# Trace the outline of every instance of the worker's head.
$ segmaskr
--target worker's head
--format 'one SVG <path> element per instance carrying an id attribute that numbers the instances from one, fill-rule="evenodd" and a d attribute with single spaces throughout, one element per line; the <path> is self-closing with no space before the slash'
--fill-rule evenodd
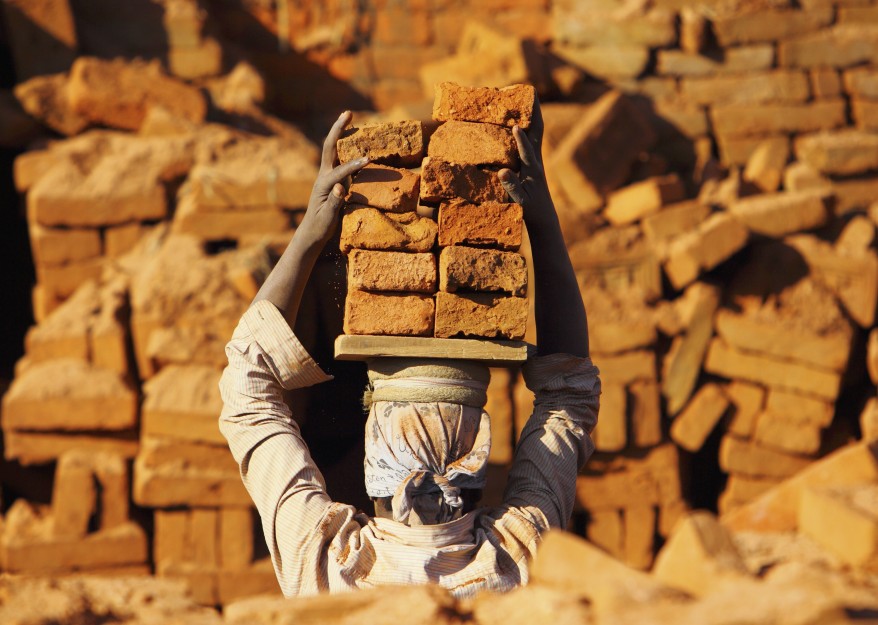
<path id="1" fill-rule="evenodd" d="M 375 502 L 376 514 L 410 525 L 436 524 L 451 521 L 475 506 L 485 481 L 485 474 L 490 447 L 490 420 L 484 409 L 489 373 L 487 367 L 454 361 L 435 361 L 429 364 L 394 359 L 370 363 L 370 390 L 366 398 L 369 408 L 365 440 L 365 469 L 366 491 Z"/>

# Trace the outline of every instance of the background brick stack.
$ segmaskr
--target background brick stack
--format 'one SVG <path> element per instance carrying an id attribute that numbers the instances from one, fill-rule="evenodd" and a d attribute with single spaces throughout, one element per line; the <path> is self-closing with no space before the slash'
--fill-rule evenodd
<path id="1" fill-rule="evenodd" d="M 742 2 L 672 0 L 622 6 L 605 0 L 443 0 L 441 3 L 5 1 L 0 46 L 0 161 L 25 197 L 21 212 L 2 211 L 0 264 L 8 268 L 1 376 L 9 382 L 3 409 L 1 541 L 5 570 L 149 571 L 193 582 L 199 601 L 225 602 L 236 595 L 274 587 L 245 491 L 215 426 L 223 345 L 306 207 L 321 138 L 340 110 L 355 109 L 355 126 L 405 121 L 429 135 L 437 82 L 499 87 L 527 82 L 539 93 L 546 125 L 543 153 L 567 244 L 587 304 L 594 359 L 604 372 L 602 420 L 595 434 L 598 452 L 580 477 L 573 528 L 606 550 L 643 569 L 668 536 L 669 549 L 702 562 L 705 580 L 729 538 L 703 518 L 668 530 L 691 507 L 718 509 L 751 571 L 778 570 L 778 579 L 759 585 L 767 596 L 781 596 L 785 574 L 805 588 L 815 588 L 783 564 L 817 544 L 857 574 L 872 564 L 875 515 L 867 504 L 876 482 L 865 444 L 834 451 L 852 440 L 874 441 L 878 430 L 876 4 L 868 0 Z M 360 398 L 366 377 L 357 364 L 333 362 L 328 347 L 343 328 L 345 292 L 384 290 L 371 272 L 348 276 L 337 252 L 327 252 L 316 265 L 296 331 L 334 381 L 289 398 L 334 498 L 364 506 Z M 483 249 L 483 240 L 443 243 L 442 218 L 462 199 L 482 215 L 511 216 L 493 165 L 452 142 L 477 131 L 501 136 L 507 132 L 495 119 L 448 119 L 420 161 L 391 165 L 408 172 L 421 165 L 418 204 L 433 212 L 438 249 Z M 494 369 L 488 401 L 494 425 L 491 477 L 502 477 L 533 399 L 514 370 Z M 568 547 L 570 558 L 547 559 L 567 594 L 619 608 L 582 570 L 627 571 L 606 586 L 643 583 L 649 597 L 665 596 L 627 569 L 617 569 L 597 551 Z M 669 554 L 655 572 L 666 584 L 702 593 Z M 682 606 L 674 619 L 709 622 L 726 604 Z M 770 535 L 747 543 L 746 531 L 797 531 L 806 542 Z M 398 181 L 379 180 L 366 193 L 402 196 Z M 822 577 L 814 592 L 850 585 L 850 578 Z M 503 480 L 493 480 L 486 503 L 496 503 Z M 16 196 L 11 180 L 0 181 L 10 205 Z M 377 211 L 384 220 L 407 212 Z"/>

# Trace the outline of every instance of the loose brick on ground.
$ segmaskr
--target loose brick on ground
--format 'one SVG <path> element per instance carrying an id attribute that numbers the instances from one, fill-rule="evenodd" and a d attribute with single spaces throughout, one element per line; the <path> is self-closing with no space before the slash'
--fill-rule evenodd
<path id="1" fill-rule="evenodd" d="M 368 206 L 394 212 L 411 212 L 417 209 L 419 194 L 419 176 L 415 173 L 408 170 L 388 167 L 379 165 L 369 165 L 357 173 L 352 182 L 347 199 L 348 203 Z"/>
<path id="2" fill-rule="evenodd" d="M 821 428 L 815 424 L 810 424 L 789 420 L 770 412 L 764 412 L 759 416 L 754 433 L 753 440 L 763 446 L 794 454 L 813 455 L 818 452 L 821 444 Z"/>
<path id="3" fill-rule="evenodd" d="M 657 70 L 660 75 L 683 76 L 707 76 L 717 74 L 739 74 L 753 71 L 768 70 L 774 65 L 774 46 L 770 44 L 759 44 L 750 46 L 733 47 L 723 51 L 723 54 L 711 56 L 702 54 L 693 54 L 673 49 L 657 50 Z"/>
<path id="4" fill-rule="evenodd" d="M 841 96 L 842 87 L 839 72 L 831 68 L 815 68 L 810 71 L 811 90 L 814 97 L 818 99 L 836 98 Z"/>
<path id="5" fill-rule="evenodd" d="M 593 432 L 593 440 L 598 451 L 615 452 L 624 449 L 627 443 L 627 404 L 625 387 L 619 384 L 607 384 L 602 387 L 601 404 L 601 417 Z"/>
<path id="6" fill-rule="evenodd" d="M 348 291 L 345 307 L 344 330 L 346 334 L 412 336 L 431 336 L 433 331 L 434 317 L 434 302 L 432 297 L 422 294 L 372 293 L 364 291 Z"/>
<path id="7" fill-rule="evenodd" d="M 518 253 L 458 246 L 451 246 L 443 249 L 439 258 L 439 280 L 440 290 L 451 293 L 459 291 L 476 291 L 480 292 L 501 291 L 520 297 L 525 296 L 527 285 L 527 270 L 525 258 Z"/>
<path id="8" fill-rule="evenodd" d="M 667 257 L 664 264 L 664 269 L 672 285 L 678 289 L 683 288 L 697 278 L 702 271 L 708 271 L 727 259 L 746 245 L 748 238 L 747 228 L 729 214 L 720 212 L 712 215 L 698 226 L 696 230 L 684 234 L 672 240 L 667 249 Z"/>
<path id="9" fill-rule="evenodd" d="M 417 166 L 423 158 L 425 149 L 425 138 L 421 121 L 402 121 L 368 125 L 349 129 L 337 144 L 339 161 L 343 163 L 367 156 L 371 162 L 400 167 L 410 167 Z"/>
<path id="10" fill-rule="evenodd" d="M 719 104 L 712 106 L 711 114 L 715 131 L 720 137 L 731 137 L 753 135 L 766 135 L 776 133 L 798 133 L 832 129 L 846 125 L 846 107 L 843 99 L 830 99 L 801 104 L 763 104 L 759 105 Z"/>
<path id="11" fill-rule="evenodd" d="M 90 519 L 96 508 L 97 496 L 92 469 L 87 452 L 74 451 L 66 452 L 59 460 L 56 469 L 52 498 L 53 534 L 59 537 L 82 538 L 88 533 Z"/>
<path id="12" fill-rule="evenodd" d="M 18 85 L 14 89 L 15 97 L 25 112 L 52 130 L 67 136 L 75 136 L 88 127 L 89 123 L 88 119 L 73 109 L 68 94 L 68 78 L 66 74 L 53 74 L 44 76 L 36 76 Z"/>
<path id="13" fill-rule="evenodd" d="M 696 200 L 692 200 L 669 205 L 664 207 L 659 211 L 643 218 L 641 224 L 645 235 L 653 241 L 664 241 L 688 232 L 705 220 L 710 213 L 710 207 Z"/>
<path id="14" fill-rule="evenodd" d="M 620 80 L 633 79 L 642 74 L 648 65 L 650 57 L 650 51 L 648 47 L 641 45 L 613 44 L 603 44 L 593 46 L 583 47 L 564 45 L 556 45 L 552 51 L 564 60 L 580 69 L 589 75 L 597 78 L 614 82 Z"/>
<path id="15" fill-rule="evenodd" d="M 340 248 L 342 252 L 346 253 L 354 248 L 374 250 L 415 252 L 429 252 L 435 243 L 438 230 L 437 223 L 429 218 L 421 217 L 414 213 L 390 213 L 372 208 L 353 205 L 346 208 L 342 221 Z"/>
<path id="16" fill-rule="evenodd" d="M 655 380 L 637 380 L 628 387 L 630 399 L 630 416 L 633 444 L 638 447 L 651 447 L 659 444 L 662 439 L 662 424 L 659 386 Z"/>
<path id="17" fill-rule="evenodd" d="M 222 400 L 219 393 L 219 381 L 221 373 L 217 368 L 202 366 L 169 366 L 164 368 L 144 385 L 141 434 L 193 441 L 221 444 L 225 442 L 216 425 L 216 416 L 222 409 Z"/>
<path id="18" fill-rule="evenodd" d="M 652 47 L 666 47 L 674 44 L 676 39 L 675 16 L 673 12 L 665 9 L 658 9 L 622 15 L 605 10 L 597 10 L 590 6 L 578 6 L 574 3 L 555 10 L 553 24 L 556 41 L 583 47 L 599 45 L 642 45 Z"/>
<path id="19" fill-rule="evenodd" d="M 779 189 L 787 161 L 790 155 L 789 141 L 785 136 L 766 140 L 757 147 L 749 158 L 743 173 L 744 181 L 753 184 L 763 193 L 773 193 Z"/>
<path id="20" fill-rule="evenodd" d="M 738 351 L 724 343 L 721 339 L 714 339 L 711 343 L 704 366 L 706 371 L 732 379 L 740 379 L 766 385 L 767 387 L 789 390 L 832 401 L 837 397 L 840 385 L 840 376 L 835 373 L 773 358 Z"/>
<path id="21" fill-rule="evenodd" d="M 351 249 L 348 255 L 348 288 L 361 290 L 428 293 L 435 293 L 437 284 L 437 270 L 435 256 L 430 253 L 414 253 L 379 251 L 371 251 L 359 249 Z"/>
<path id="22" fill-rule="evenodd" d="M 794 9 L 761 10 L 750 12 L 739 12 L 733 15 L 716 17 L 712 21 L 713 29 L 718 42 L 723 48 L 758 42 L 771 42 L 788 39 L 821 29 L 833 21 L 833 10 L 829 5 L 808 10 Z"/>
<path id="23" fill-rule="evenodd" d="M 811 460 L 806 457 L 782 452 L 767 448 L 752 442 L 747 442 L 729 435 L 725 435 L 721 441 L 719 453 L 719 465 L 726 472 L 746 475 L 756 477 L 785 478 L 799 472 L 810 464 Z"/>
<path id="24" fill-rule="evenodd" d="M 158 61 L 146 62 L 139 60 L 129 61 L 118 59 L 109 61 L 90 57 L 80 57 L 71 68 L 68 89 L 68 97 L 74 109 L 93 123 L 129 130 L 138 130 L 151 106 L 160 106 L 178 116 L 197 123 L 204 121 L 207 107 L 205 97 L 198 88 L 171 78 L 164 74 Z"/>
<path id="25" fill-rule="evenodd" d="M 518 148 L 510 129 L 501 126 L 460 121 L 450 121 L 441 125 L 431 136 L 427 152 L 428 156 L 448 162 L 466 165 L 486 165 L 518 169 Z"/>
<path id="26" fill-rule="evenodd" d="M 778 416 L 788 421 L 815 425 L 820 428 L 828 427 L 834 418 L 835 405 L 826 401 L 779 389 L 771 389 L 768 393 L 765 407 L 765 411 Z"/>
<path id="27" fill-rule="evenodd" d="M 878 562 L 878 488 L 874 483 L 844 488 L 804 488 L 799 503 L 798 517 L 799 527 L 804 534 L 831 552 L 842 561 L 853 566 L 862 566 Z"/>
<path id="28" fill-rule="evenodd" d="M 829 196 L 825 192 L 804 191 L 796 193 L 783 193 L 767 194 L 744 198 L 732 203 L 729 207 L 729 212 L 752 232 L 768 236 L 777 237 L 818 227 L 826 223 L 830 215 L 828 208 Z"/>
<path id="29" fill-rule="evenodd" d="M 519 340 L 524 336 L 528 314 L 528 302 L 527 298 L 509 297 L 480 293 L 462 295 L 440 292 L 436 296 L 436 309 L 435 336 L 439 338 L 466 337 L 503 338 L 513 340 Z"/>
<path id="30" fill-rule="evenodd" d="M 843 81 L 846 93 L 855 98 L 862 98 L 868 100 L 878 100 L 878 69 L 870 67 L 859 67 L 847 70 L 843 73 Z"/>
<path id="31" fill-rule="evenodd" d="M 658 211 L 665 205 L 685 199 L 685 189 L 681 181 L 676 175 L 672 174 L 667 176 L 652 178 L 633 184 L 613 192 L 609 196 L 603 214 L 612 225 L 623 225 L 635 222 Z"/>
<path id="32" fill-rule="evenodd" d="M 88 363 L 71 359 L 58 359 L 35 364 L 30 367 L 21 375 L 17 376 L 3 400 L 3 429 L 32 430 L 39 431 L 54 430 L 69 431 L 124 430 L 135 427 L 137 423 L 137 395 L 115 372 L 92 366 Z"/>
<path id="33" fill-rule="evenodd" d="M 520 247 L 522 239 L 523 212 L 520 205 L 512 203 L 486 202 L 479 205 L 458 202 L 442 204 L 439 209 L 438 234 L 438 242 L 441 247 L 455 245 L 490 246 L 505 250 L 516 250 Z"/>
<path id="34" fill-rule="evenodd" d="M 754 72 L 739 76 L 718 76 L 682 78 L 681 83 L 681 93 L 684 98 L 692 102 L 703 105 L 724 104 L 752 104 L 768 102 L 803 102 L 810 98 L 810 89 L 807 75 L 803 71 L 789 70 L 774 70 L 769 72 Z"/>
<path id="35" fill-rule="evenodd" d="M 649 148 L 655 140 L 655 134 L 647 121 L 630 101 L 616 91 L 604 96 L 590 108 L 557 147 L 546 167 L 555 170 L 556 178 L 569 198 L 575 198 L 577 209 L 588 212 L 595 210 L 602 204 L 604 195 L 620 186 L 627 178 L 634 162 L 641 152 Z M 614 159 L 605 159 L 601 154 L 614 153 Z"/>
<path id="36" fill-rule="evenodd" d="M 459 121 L 489 123 L 504 126 L 518 126 L 525 129 L 530 126 L 536 95 L 532 85 L 514 85 L 498 89 L 487 87 L 467 87 L 444 81 L 436 86 L 433 108 L 433 119 L 440 121 Z"/>
<path id="37" fill-rule="evenodd" d="M 71 450 L 84 450 L 92 452 L 108 452 L 129 459 L 134 458 L 138 452 L 139 444 L 136 430 L 132 430 L 119 433 L 105 433 L 100 435 L 89 433 L 21 431 L 7 429 L 4 433 L 4 455 L 7 460 L 15 460 L 25 466 L 46 464 L 55 461 L 62 455 Z"/>
<path id="38" fill-rule="evenodd" d="M 728 432 L 740 438 L 747 439 L 751 437 L 755 428 L 757 419 L 761 413 L 766 394 L 765 389 L 759 386 L 738 380 L 735 380 L 725 386 L 724 392 L 733 406 L 733 412 L 727 428 Z"/>
<path id="39" fill-rule="evenodd" d="M 824 133 L 800 137 L 795 140 L 795 149 L 798 160 L 807 163 L 822 173 L 833 175 L 851 175 L 878 169 L 878 135 L 856 130 L 844 130 L 833 133 Z"/>
<path id="40" fill-rule="evenodd" d="M 100 232 L 96 229 L 73 229 L 47 228 L 33 222 L 29 227 L 32 255 L 36 265 L 53 266 L 93 258 L 101 255 L 101 241 Z"/>
<path id="41" fill-rule="evenodd" d="M 782 67 L 833 67 L 842 68 L 865 63 L 871 64 L 878 63 L 878 24 L 838 24 L 831 28 L 797 38 L 780 42 L 778 48 L 778 64 Z"/>
<path id="42" fill-rule="evenodd" d="M 486 202 L 508 203 L 508 196 L 495 171 L 470 165 L 463 165 L 447 162 L 434 158 L 427 157 L 422 162 L 420 189 L 420 200 L 427 202 L 439 202 L 457 198 L 467 202 L 478 204 Z"/>
<path id="43" fill-rule="evenodd" d="M 863 130 L 874 131 L 878 130 L 878 102 L 871 100 L 866 100 L 854 99 L 852 102 L 852 110 L 854 119 L 858 129 Z"/>
<path id="44" fill-rule="evenodd" d="M 678 444 L 692 453 L 700 450 L 708 436 L 725 413 L 730 403 L 717 384 L 709 383 L 701 387 L 680 414 L 676 416 L 671 427 L 671 438 Z"/>

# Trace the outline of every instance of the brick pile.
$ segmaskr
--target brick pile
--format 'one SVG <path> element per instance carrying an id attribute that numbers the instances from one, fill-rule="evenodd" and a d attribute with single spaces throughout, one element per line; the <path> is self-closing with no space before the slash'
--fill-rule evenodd
<path id="1" fill-rule="evenodd" d="M 371 163 L 353 178 L 341 227 L 340 249 L 348 255 L 348 284 L 344 328 L 347 334 L 521 339 L 525 334 L 528 306 L 526 297 L 527 271 L 524 257 L 519 252 L 523 220 L 521 207 L 508 202 L 496 172 L 502 167 L 518 168 L 518 156 L 511 126 L 529 127 L 536 94 L 531 86 L 519 85 L 501 89 L 460 87 L 449 82 L 438 85 L 432 118 L 441 123 L 427 140 L 421 122 L 401 122 L 355 128 L 337 143 L 341 163 L 366 155 Z M 421 163 L 420 174 L 398 167 Z"/>

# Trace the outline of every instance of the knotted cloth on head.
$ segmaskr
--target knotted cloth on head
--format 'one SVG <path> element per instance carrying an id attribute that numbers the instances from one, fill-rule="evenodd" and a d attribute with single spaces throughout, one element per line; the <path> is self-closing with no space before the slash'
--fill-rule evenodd
<path id="1" fill-rule="evenodd" d="M 490 374 L 486 367 L 466 361 L 437 360 L 425 365 L 423 360 L 399 359 L 382 359 L 369 362 L 370 389 L 364 398 L 370 409 L 366 425 L 364 469 L 367 493 L 372 497 L 392 497 L 393 520 L 414 525 L 452 521 L 455 511 L 462 507 L 461 489 L 479 489 L 484 487 L 487 461 L 490 450 L 490 419 L 483 409 Z"/>

